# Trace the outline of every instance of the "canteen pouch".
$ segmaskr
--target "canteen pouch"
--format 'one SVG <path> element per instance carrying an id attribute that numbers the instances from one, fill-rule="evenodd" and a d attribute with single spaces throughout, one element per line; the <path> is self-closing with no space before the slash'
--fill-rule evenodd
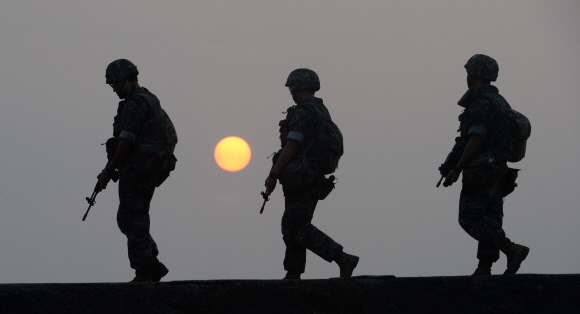
<path id="1" fill-rule="evenodd" d="M 334 174 L 323 180 L 319 193 L 318 199 L 320 200 L 324 200 L 332 191 L 335 187 L 335 178 Z"/>
<path id="2" fill-rule="evenodd" d="M 517 186 L 516 180 L 518 176 L 518 171 L 519 173 L 520 169 L 508 168 L 508 169 L 504 177 L 501 188 L 501 197 L 505 197 L 513 192 Z"/>

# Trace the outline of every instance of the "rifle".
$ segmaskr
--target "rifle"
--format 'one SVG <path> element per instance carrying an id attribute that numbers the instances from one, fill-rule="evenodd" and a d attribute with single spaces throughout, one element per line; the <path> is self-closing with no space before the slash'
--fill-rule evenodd
<path id="1" fill-rule="evenodd" d="M 106 145 L 106 149 L 108 161 L 105 167 L 106 169 L 115 154 L 117 145 L 118 145 L 118 140 L 113 137 L 108 139 L 106 143 L 100 145 Z M 82 219 L 84 222 L 92 206 L 94 206 L 96 202 L 95 199 L 97 195 L 100 191 L 100 180 L 98 180 L 96 184 L 92 194 L 90 198 L 88 197 L 85 198 L 89 205 L 89 206 Z M 112 182 L 117 182 L 119 178 L 118 170 L 114 172 L 111 176 Z"/>
<path id="2" fill-rule="evenodd" d="M 444 162 L 438 169 L 442 177 L 441 177 L 436 186 L 438 189 L 443 179 L 447 176 L 449 172 L 459 161 L 461 157 L 463 150 L 463 142 L 460 136 L 455 138 L 456 143 L 451 151 L 448 155 Z"/>
<path id="3" fill-rule="evenodd" d="M 265 206 L 266 202 L 269 201 L 270 192 L 267 190 L 263 192 L 261 192 L 261 194 L 264 199 L 263 205 L 262 206 L 260 210 L 260 214 L 262 214 Z"/>
<path id="4" fill-rule="evenodd" d="M 95 199 L 97 195 L 100 191 L 100 180 L 98 180 L 96 184 L 92 194 L 90 198 L 86 197 L 87 203 L 88 201 L 89 206 L 82 219 L 84 222 L 92 206 L 96 203 Z M 111 175 L 112 177 L 113 182 L 117 182 L 119 178 L 118 172 L 116 171 Z M 106 164 L 105 168 L 107 167 L 109 163 Z"/>

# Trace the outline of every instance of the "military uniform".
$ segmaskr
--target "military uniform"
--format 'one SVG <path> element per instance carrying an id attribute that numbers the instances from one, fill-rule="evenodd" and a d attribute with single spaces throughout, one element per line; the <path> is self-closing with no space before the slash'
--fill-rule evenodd
<path id="1" fill-rule="evenodd" d="M 131 267 L 137 270 L 149 271 L 157 259 L 159 252 L 156 244 L 150 234 L 150 219 L 149 215 L 150 203 L 156 187 L 159 183 L 159 174 L 156 170 L 158 161 L 152 152 L 167 151 L 173 152 L 173 148 L 177 141 L 177 135 L 170 119 L 160 106 L 158 98 L 145 88 L 140 87 L 135 89 L 124 100 L 119 103 L 117 114 L 114 119 L 114 137 L 127 140 L 133 143 L 131 152 L 126 162 L 119 167 L 119 198 L 120 202 L 117 215 L 118 226 L 122 233 L 127 236 L 128 251 Z"/>
<path id="2" fill-rule="evenodd" d="M 498 260 L 500 248 L 507 248 L 513 243 L 507 238 L 502 228 L 503 214 L 503 199 L 501 193 L 507 167 L 505 159 L 500 148 L 502 137 L 501 131 L 497 124 L 500 106 L 509 106 L 504 99 L 503 103 L 496 87 L 489 85 L 477 89 L 472 87 L 460 101 L 459 105 L 467 108 L 459 117 L 462 143 L 466 143 L 471 135 L 476 134 L 485 140 L 480 153 L 466 165 L 463 171 L 463 186 L 460 197 L 459 208 L 459 222 L 462 228 L 471 236 L 479 241 L 477 257 L 481 260 L 494 262 Z M 488 99 L 497 98 L 497 103 L 492 102 Z M 463 149 L 459 145 L 456 149 Z"/>
<path id="3" fill-rule="evenodd" d="M 284 263 L 285 270 L 300 274 L 304 272 L 306 261 L 306 248 L 330 263 L 342 253 L 343 247 L 317 228 L 311 223 L 324 178 L 316 163 L 309 155 L 307 150 L 317 131 L 317 114 L 310 104 L 324 106 L 321 98 L 312 97 L 287 110 L 287 118 L 280 122 L 280 137 L 282 148 L 290 138 L 300 143 L 300 148 L 292 161 L 280 172 L 280 181 L 282 185 L 285 199 L 285 210 L 282 220 L 282 233 L 286 248 Z"/>

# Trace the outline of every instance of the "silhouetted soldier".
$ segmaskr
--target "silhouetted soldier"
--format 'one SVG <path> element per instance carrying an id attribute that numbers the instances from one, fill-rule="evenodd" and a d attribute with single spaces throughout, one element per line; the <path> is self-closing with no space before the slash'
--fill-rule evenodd
<path id="1" fill-rule="evenodd" d="M 517 169 L 508 168 L 505 161 L 518 161 L 523 157 L 525 150 L 525 138 L 522 152 L 520 146 L 519 157 L 513 158 L 513 133 L 506 121 L 506 113 L 512 109 L 494 86 L 490 85 L 490 81 L 496 81 L 498 74 L 498 64 L 494 59 L 486 55 L 476 54 L 468 60 L 466 65 L 468 90 L 457 104 L 465 109 L 459 117 L 460 123 L 460 135 L 450 155 L 456 154 L 455 164 L 441 166 L 449 168 L 448 172 L 440 169 L 445 178 L 444 186 L 449 186 L 458 180 L 459 175 L 463 171 L 463 186 L 460 197 L 459 212 L 459 223 L 468 234 L 479 241 L 477 255 L 479 263 L 474 275 L 491 275 L 492 264 L 498 260 L 500 250 L 507 256 L 508 264 L 504 274 L 515 274 L 529 252 L 529 248 L 512 242 L 506 236 L 502 228 L 503 212 L 503 197 L 513 191 Z M 529 121 L 522 116 L 527 122 L 529 136 Z M 526 122 L 522 121 L 524 128 Z"/>
<path id="2" fill-rule="evenodd" d="M 310 223 L 318 200 L 325 198 L 334 186 L 333 179 L 326 179 L 324 175 L 334 171 L 342 154 L 342 136 L 330 116 L 321 99 L 313 96 L 320 88 L 320 82 L 316 73 L 308 69 L 298 69 L 291 72 L 285 85 L 289 87 L 295 106 L 288 108 L 285 120 L 280 121 L 280 136 L 282 149 L 274 157 L 274 164 L 265 182 L 266 190 L 271 193 L 275 188 L 278 178 L 282 184 L 285 200 L 285 210 L 282 220 L 282 233 L 286 248 L 284 267 L 287 273 L 284 279 L 298 279 L 305 270 L 307 248 L 328 262 L 336 261 L 340 269 L 340 277 L 350 277 L 359 260 L 357 256 L 350 255 L 343 252 L 343 247 Z"/>
<path id="3" fill-rule="evenodd" d="M 117 215 L 117 221 L 121 232 L 127 236 L 128 254 L 131 266 L 135 271 L 136 275 L 132 282 L 158 282 L 169 271 L 157 258 L 159 252 L 156 244 L 150 234 L 150 218 L 149 214 L 150 204 L 155 188 L 161 184 L 175 167 L 175 159 L 173 152 L 177 139 L 176 131 L 171 121 L 160 105 L 159 99 L 145 88 L 139 86 L 137 77 L 139 73 L 136 66 L 128 60 L 120 59 L 110 63 L 106 70 L 106 81 L 122 101 L 119 103 L 113 126 L 113 135 L 118 141 L 117 149 L 110 163 L 98 176 L 102 189 L 106 188 L 113 172 L 119 169 L 119 195 L 120 203 Z"/>

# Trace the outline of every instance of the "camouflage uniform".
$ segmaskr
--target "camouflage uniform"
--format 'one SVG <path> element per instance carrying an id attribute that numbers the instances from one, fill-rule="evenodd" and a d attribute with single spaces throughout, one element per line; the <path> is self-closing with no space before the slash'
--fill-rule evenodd
<path id="1" fill-rule="evenodd" d="M 178 142 L 175 129 L 169 118 L 160 106 L 158 98 L 143 87 L 134 89 L 124 100 L 119 103 L 117 114 L 114 119 L 114 137 L 127 140 L 133 143 L 131 152 L 126 162 L 119 167 L 119 197 L 120 203 L 117 215 L 118 226 L 122 233 L 126 235 L 128 240 L 128 251 L 131 267 L 137 270 L 150 270 L 159 252 L 156 244 L 149 232 L 150 228 L 150 219 L 149 215 L 150 203 L 155 189 L 158 184 L 158 176 L 152 169 L 152 159 L 142 153 L 144 147 L 155 147 L 173 150 L 173 145 Z"/>
<path id="2" fill-rule="evenodd" d="M 282 185 L 285 199 L 285 210 L 282 220 L 282 233 L 286 248 L 284 263 L 285 270 L 297 273 L 303 273 L 305 269 L 307 248 L 325 260 L 331 262 L 342 253 L 343 247 L 317 228 L 311 223 L 314 211 L 319 198 L 319 193 L 324 177 L 317 165 L 308 155 L 305 149 L 314 137 L 317 130 L 317 115 L 313 108 L 306 104 L 313 103 L 323 106 L 322 99 L 312 97 L 297 105 L 288 109 L 286 119 L 280 122 L 280 139 L 283 148 L 290 138 L 300 143 L 300 148 L 295 157 L 280 173 L 280 181 Z"/>
<path id="3" fill-rule="evenodd" d="M 502 228 L 503 212 L 503 201 L 501 193 L 504 177 L 508 169 L 500 145 L 503 138 L 501 131 L 497 126 L 500 106 L 509 106 L 499 94 L 495 86 L 489 85 L 479 88 L 470 88 L 458 104 L 467 109 L 459 116 L 460 124 L 460 131 L 462 140 L 454 149 L 462 150 L 472 134 L 480 135 L 485 141 L 480 153 L 464 167 L 462 180 L 463 186 L 460 196 L 459 209 L 459 224 L 470 236 L 479 241 L 477 256 L 479 260 L 494 262 L 499 259 L 499 250 L 511 246 L 512 242 L 507 238 Z"/>

